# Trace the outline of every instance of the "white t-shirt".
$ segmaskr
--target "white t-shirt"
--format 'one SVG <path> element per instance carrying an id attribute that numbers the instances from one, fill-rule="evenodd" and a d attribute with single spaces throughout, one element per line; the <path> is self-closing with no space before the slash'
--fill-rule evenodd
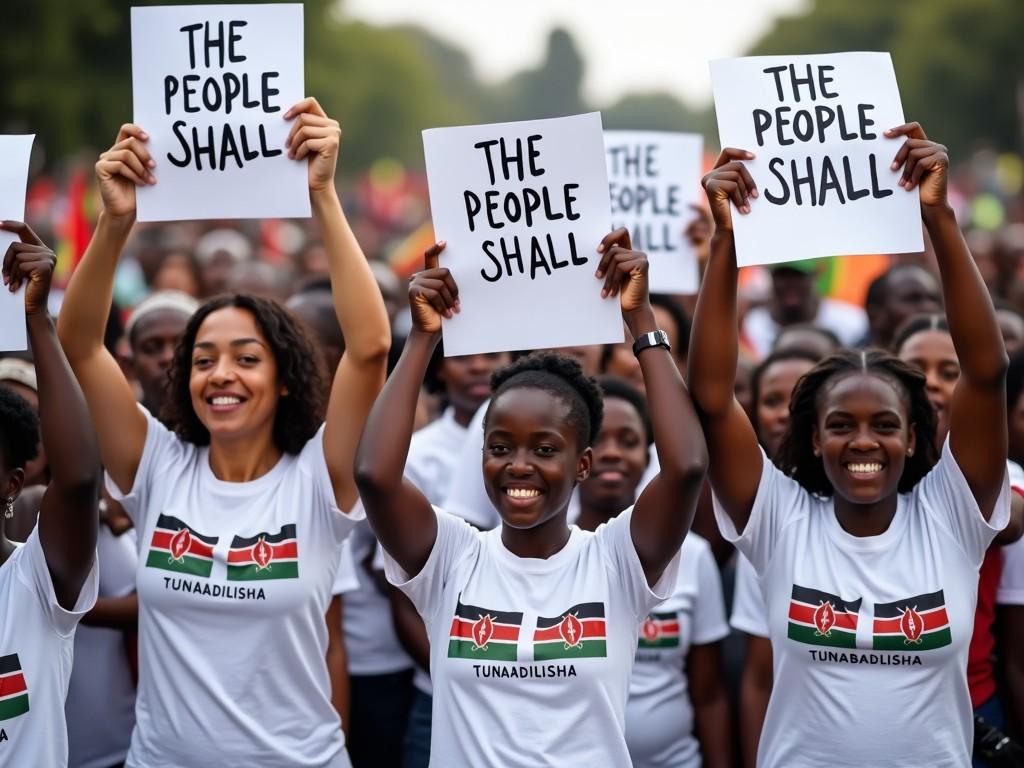
<path id="1" fill-rule="evenodd" d="M 811 323 L 833 332 L 840 340 L 843 346 L 853 346 L 865 335 L 868 329 L 867 314 L 861 307 L 826 297 L 820 299 L 817 315 Z M 743 334 L 759 357 L 767 357 L 780 330 L 779 326 L 772 317 L 768 307 L 763 306 L 752 309 L 746 313 L 743 323 Z"/>
<path id="2" fill-rule="evenodd" d="M 346 595 L 358 590 L 359 584 L 351 548 L 351 535 L 343 543 L 338 568 L 332 588 L 332 595 Z"/>
<path id="3" fill-rule="evenodd" d="M 98 586 L 98 572 L 94 562 L 72 611 L 59 606 L 36 527 L 23 545 L 18 547 L 0 570 L 0 768 L 24 768 L 28 766 L 67 766 L 67 734 L 64 713 L 64 703 L 72 668 L 75 629 L 82 616 L 95 605 Z"/>
<path id="4" fill-rule="evenodd" d="M 110 628 L 81 625 L 76 632 L 74 644 L 74 663 L 65 705 L 69 747 L 69 767 L 74 768 L 107 768 L 124 762 L 135 721 L 135 685 L 126 645 L 125 631 Z M 97 540 L 97 557 L 99 565 L 99 597 L 119 598 L 134 593 L 138 557 L 135 530 L 131 529 L 119 537 L 114 535 L 106 525 L 100 525 Z"/>
<path id="5" fill-rule="evenodd" d="M 250 482 L 234 483 L 217 479 L 209 467 L 208 448 L 185 443 L 147 413 L 148 427 L 144 451 L 130 494 L 125 495 L 108 479 L 108 487 L 135 522 L 139 535 L 139 679 L 136 719 L 127 765 L 161 768 L 207 764 L 215 757 L 219 766 L 249 768 L 254 765 L 322 766 L 349 765 L 338 717 L 330 701 L 330 683 L 326 665 L 327 631 L 325 620 L 342 545 L 362 509 L 347 515 L 338 510 L 323 452 L 323 428 L 295 455 L 284 455 L 268 473 Z"/>
<path id="6" fill-rule="evenodd" d="M 1002 547 L 1002 570 L 996 598 L 997 605 L 1024 605 L 1024 536 L 1011 544 Z M 1024 496 L 1024 472 L 1019 465 L 1009 461 L 1009 471 L 1011 488 L 1014 492 Z"/>
<path id="7" fill-rule="evenodd" d="M 700 746 L 694 735 L 694 713 L 688 689 L 686 659 L 691 645 L 702 645 L 717 642 L 729 634 L 719 573 L 708 542 L 691 531 L 684 540 L 675 590 L 669 598 L 652 609 L 642 625 L 632 675 L 626 711 L 626 738 L 630 756 L 636 768 L 699 768 L 701 764 Z"/>
<path id="8" fill-rule="evenodd" d="M 386 554 L 386 576 L 408 595 L 424 619 L 430 639 L 432 680 L 434 684 L 431 765 L 448 767 L 456 765 L 516 767 L 630 765 L 623 730 L 627 695 L 640 626 L 652 607 L 668 597 L 677 580 L 679 557 L 674 558 L 653 591 L 647 583 L 629 531 L 632 507 L 591 534 L 573 526 L 566 547 L 548 559 L 518 558 L 501 543 L 501 528 L 482 533 L 453 515 L 437 509 L 437 539 L 423 570 L 412 579 Z"/>
<path id="9" fill-rule="evenodd" d="M 874 537 L 853 537 L 838 524 L 832 499 L 815 498 L 763 456 L 763 471 L 751 516 L 741 537 L 716 500 L 715 510 L 720 529 L 750 559 L 764 586 L 773 651 L 774 685 L 759 746 L 758 765 L 762 768 L 817 768 L 822 765 L 899 768 L 962 768 L 969 765 L 973 738 L 973 719 L 965 672 L 968 646 L 972 635 L 980 566 L 990 541 L 1009 519 L 1009 489 L 1005 483 L 989 523 L 985 521 L 946 441 L 939 463 L 910 493 L 899 495 L 896 513 L 887 531 Z"/>
<path id="10" fill-rule="evenodd" d="M 750 562 L 742 553 L 737 553 L 733 597 L 733 603 L 730 624 L 736 629 L 747 634 L 763 638 L 769 638 L 768 618 L 766 614 L 765 602 L 759 577 Z"/>

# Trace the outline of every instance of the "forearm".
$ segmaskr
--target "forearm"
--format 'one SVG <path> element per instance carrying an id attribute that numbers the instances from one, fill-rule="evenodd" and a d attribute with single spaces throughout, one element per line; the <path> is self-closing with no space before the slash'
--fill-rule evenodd
<path id="1" fill-rule="evenodd" d="M 695 403 L 702 413 L 713 416 L 726 413 L 733 406 L 738 353 L 737 280 L 738 273 L 733 235 L 732 230 L 718 230 L 712 238 L 711 252 L 695 310 L 688 359 L 688 384 Z"/>
<path id="2" fill-rule="evenodd" d="M 361 248 L 346 218 L 335 190 L 332 186 L 327 190 L 311 192 L 311 199 L 314 215 L 320 225 L 328 257 L 332 292 L 336 312 L 345 340 L 345 354 L 350 361 L 378 361 L 387 357 L 391 342 L 389 321 L 381 294 Z"/>
<path id="3" fill-rule="evenodd" d="M 418 666 L 429 672 L 430 664 L 430 645 L 424 622 L 409 599 L 396 588 L 391 587 L 389 595 L 391 603 L 392 616 L 397 636 L 402 647 Z"/>
<path id="4" fill-rule="evenodd" d="M 102 346 L 112 298 L 114 279 L 119 258 L 134 224 L 134 218 L 114 217 L 103 211 L 81 262 L 75 270 L 65 293 L 57 326 L 61 344 L 72 366 Z"/>
<path id="5" fill-rule="evenodd" d="M 83 624 L 90 626 L 122 630 L 133 630 L 137 628 L 138 618 L 138 600 L 136 592 L 122 597 L 99 598 L 94 607 L 82 619 Z"/>
<path id="6" fill-rule="evenodd" d="M 922 206 L 922 216 L 932 241 L 940 270 L 948 323 L 963 375 L 974 383 L 1001 383 L 1007 364 L 1007 356 L 989 293 L 966 244 L 951 207 Z"/>
<path id="7" fill-rule="evenodd" d="M 723 686 L 719 683 L 708 696 L 699 701 L 694 701 L 695 727 L 696 735 L 700 745 L 704 768 L 731 768 L 733 763 L 730 719 L 727 697 Z"/>

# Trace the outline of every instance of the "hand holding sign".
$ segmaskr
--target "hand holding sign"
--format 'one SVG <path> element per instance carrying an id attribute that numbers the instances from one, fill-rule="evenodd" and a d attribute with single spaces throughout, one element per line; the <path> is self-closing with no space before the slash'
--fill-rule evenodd
<path id="1" fill-rule="evenodd" d="M 157 183 L 152 171 L 157 166 L 145 144 L 149 137 L 138 125 L 127 123 L 120 128 L 115 144 L 101 155 L 95 166 L 95 170 L 105 211 L 116 217 L 134 217 L 136 213 L 136 186 L 152 185 Z"/>
<path id="2" fill-rule="evenodd" d="M 314 193 L 333 189 L 341 134 L 339 122 L 328 117 L 316 98 L 306 98 L 289 109 L 285 114 L 285 119 L 295 118 L 286 142 L 289 158 L 300 160 L 309 157 L 308 179 L 310 191 Z"/>
<path id="3" fill-rule="evenodd" d="M 626 228 L 621 227 L 605 236 L 596 250 L 602 255 L 596 274 L 597 278 L 605 278 L 601 292 L 602 298 L 619 295 L 621 308 L 624 318 L 649 303 L 648 262 L 646 254 L 632 250 L 630 233 Z"/>
<path id="4" fill-rule="evenodd" d="M 702 184 L 707 195 L 716 229 L 720 231 L 732 231 L 732 221 L 731 202 L 743 214 L 750 212 L 750 198 L 758 196 L 757 188 L 748 170 L 742 161 L 754 159 L 754 154 L 743 149 L 725 148 L 719 156 L 712 171 L 703 177 Z"/>
<path id="5" fill-rule="evenodd" d="M 885 135 L 889 137 L 907 136 L 908 138 L 900 148 L 891 166 L 891 170 L 897 171 L 903 166 L 903 173 L 898 184 L 908 191 L 919 185 L 921 204 L 925 206 L 943 206 L 947 204 L 948 169 L 949 161 L 947 148 L 943 145 L 929 140 L 918 122 L 913 122 L 885 131 Z"/>
<path id="6" fill-rule="evenodd" d="M 0 229 L 16 234 L 21 240 L 11 244 L 4 257 L 2 270 L 3 282 L 13 294 L 25 283 L 26 289 L 24 298 L 26 315 L 46 314 L 48 310 L 48 300 L 52 276 L 56 260 L 54 252 L 42 242 L 33 230 L 25 223 L 13 221 L 2 221 L 0 225 Z"/>
<path id="7" fill-rule="evenodd" d="M 439 256 L 447 244 L 442 240 L 430 247 L 425 253 L 425 269 L 415 274 L 410 282 L 409 297 L 411 314 L 414 328 L 425 333 L 434 334 L 441 331 L 441 317 L 451 319 L 459 310 L 458 288 L 448 269 L 439 267 Z"/>

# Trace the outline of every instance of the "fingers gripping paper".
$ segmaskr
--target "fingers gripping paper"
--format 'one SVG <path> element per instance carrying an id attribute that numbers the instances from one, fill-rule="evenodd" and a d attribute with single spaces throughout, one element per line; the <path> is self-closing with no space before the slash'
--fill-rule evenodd
<path id="1" fill-rule="evenodd" d="M 138 188 L 138 220 L 145 221 L 227 218 L 300 217 L 310 216 L 306 163 L 289 159 L 284 145 L 291 125 L 282 118 L 287 109 L 304 97 L 302 5 L 296 4 L 210 5 L 131 8 L 134 121 L 151 136 L 147 146 L 157 164 L 153 172 L 158 184 Z"/>
<path id="2" fill-rule="evenodd" d="M 625 227 L 630 231 L 633 248 L 646 252 L 650 263 L 650 286 L 652 292 L 677 293 L 696 293 L 699 285 L 699 274 L 696 251 L 684 236 L 684 229 L 695 214 L 689 206 L 699 200 L 703 137 L 692 134 L 646 131 L 604 131 L 612 213 L 612 228 Z"/>
<path id="3" fill-rule="evenodd" d="M 903 139 L 885 139 L 882 132 L 905 122 L 892 62 L 888 53 L 840 53 L 823 55 L 752 57 L 711 62 L 711 73 L 721 146 L 749 150 L 757 156 L 746 164 L 761 195 L 752 201 L 750 214 L 732 213 L 739 266 L 839 255 L 914 252 L 923 249 L 918 192 L 897 187 L 900 174 L 889 169 Z"/>
<path id="4" fill-rule="evenodd" d="M 591 114 L 535 121 L 424 130 L 423 137 L 434 230 L 438 239 L 448 242 L 440 263 L 450 269 L 460 291 L 461 313 L 443 323 L 445 355 L 619 342 L 624 338 L 618 299 L 601 299 L 601 282 L 594 277 L 599 261 L 596 248 L 610 228 L 609 199 L 600 114 Z"/>
<path id="5" fill-rule="evenodd" d="M 26 191 L 30 157 L 35 135 L 0 135 L 0 220 L 24 221 Z M 23 288 L 12 294 L 6 286 L 0 285 L 0 351 L 21 351 L 27 348 L 26 324 L 24 310 Z M 0 229 L 0 263 L 4 259 L 11 244 L 19 240 L 18 235 Z"/>

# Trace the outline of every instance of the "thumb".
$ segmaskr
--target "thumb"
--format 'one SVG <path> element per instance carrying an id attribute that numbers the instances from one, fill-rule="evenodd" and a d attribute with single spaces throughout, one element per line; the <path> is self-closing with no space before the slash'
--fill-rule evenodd
<path id="1" fill-rule="evenodd" d="M 436 269 L 439 265 L 439 255 L 444 249 L 446 245 L 446 241 L 439 241 L 429 248 L 425 253 L 425 270 Z"/>

